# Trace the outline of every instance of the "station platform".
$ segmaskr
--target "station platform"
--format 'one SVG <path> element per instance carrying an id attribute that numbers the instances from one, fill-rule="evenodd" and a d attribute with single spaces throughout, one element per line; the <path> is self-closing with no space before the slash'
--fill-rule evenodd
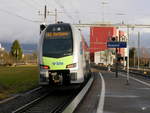
<path id="1" fill-rule="evenodd" d="M 134 77 L 130 77 L 129 82 L 129 84 L 127 84 L 126 74 L 124 73 L 119 73 L 118 78 L 115 77 L 115 73 L 113 72 L 111 72 L 101 71 L 103 77 L 105 81 L 106 90 L 105 95 L 104 109 L 104 113 L 150 113 L 150 84 L 142 80 L 143 78 L 142 79 Z"/>
<path id="2" fill-rule="evenodd" d="M 79 108 L 74 112 L 77 113 L 150 113 L 150 84 L 149 80 L 144 81 L 145 78 L 136 78 L 136 76 L 132 77 L 130 77 L 129 82 L 129 84 L 127 84 L 126 75 L 125 73 L 119 73 L 118 78 L 115 77 L 115 73 L 113 72 L 104 71 L 98 70 L 94 70 L 93 72 L 94 79 L 95 77 L 94 82 L 90 90 L 83 101 L 82 103 L 81 101 Z M 103 85 L 102 84 L 102 78 L 99 76 L 102 76 L 104 80 L 105 90 L 102 90 Z M 101 111 L 98 111 L 99 107 L 101 107 L 100 110 Z M 105 95 L 103 96 L 102 97 L 102 92 Z M 105 101 L 100 101 L 103 100 Z M 102 102 L 104 103 L 99 103 Z"/>

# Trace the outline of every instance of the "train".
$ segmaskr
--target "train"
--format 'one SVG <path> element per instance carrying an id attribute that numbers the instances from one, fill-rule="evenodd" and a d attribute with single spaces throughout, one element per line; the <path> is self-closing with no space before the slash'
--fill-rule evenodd
<path id="1" fill-rule="evenodd" d="M 59 23 L 46 25 L 42 32 L 41 33 L 40 39 L 38 47 L 38 54 L 39 74 L 39 85 L 45 86 L 46 85 L 61 85 L 65 86 L 73 84 L 81 84 L 85 82 L 86 80 L 90 75 L 91 69 L 90 71 L 89 51 L 88 46 L 82 35 L 81 30 L 77 28 L 69 23 L 57 22 Z"/>

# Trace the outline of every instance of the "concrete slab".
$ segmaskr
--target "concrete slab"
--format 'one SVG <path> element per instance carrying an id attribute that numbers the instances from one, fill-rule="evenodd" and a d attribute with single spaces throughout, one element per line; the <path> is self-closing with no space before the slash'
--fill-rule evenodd
<path id="1" fill-rule="evenodd" d="M 106 91 L 104 107 L 104 113 L 150 113 L 150 93 L 149 86 L 143 84 L 139 82 L 132 79 L 130 79 L 130 84 L 128 85 L 126 85 L 126 78 L 122 76 L 118 75 L 120 76 L 117 78 L 115 78 L 115 73 L 108 72 L 104 72 L 103 70 L 102 74 L 104 78 L 106 85 Z"/>
<path id="2" fill-rule="evenodd" d="M 100 75 L 99 77 L 97 73 L 93 73 L 92 76 L 94 76 L 94 80 L 92 85 L 90 89 L 84 98 L 83 101 L 82 101 L 74 112 L 75 113 L 96 113 L 97 108 L 100 96 L 101 90 L 101 80 Z"/>
<path id="3" fill-rule="evenodd" d="M 105 81 L 105 99 L 104 104 L 103 113 L 150 113 L 150 87 L 149 80 L 145 80 L 145 79 L 141 77 L 137 77 L 138 80 L 145 82 L 149 85 L 144 84 L 141 82 L 139 82 L 130 78 L 129 85 L 126 84 L 126 77 L 124 77 L 119 74 L 118 78 L 115 77 L 115 73 L 111 72 L 104 71 L 100 71 Z M 95 71 L 94 76 L 95 78 L 92 86 L 90 90 L 74 113 L 97 113 L 97 109 L 100 97 L 102 86 L 101 88 L 102 83 L 101 79 L 99 75 L 99 71 L 97 70 L 93 70 Z"/>

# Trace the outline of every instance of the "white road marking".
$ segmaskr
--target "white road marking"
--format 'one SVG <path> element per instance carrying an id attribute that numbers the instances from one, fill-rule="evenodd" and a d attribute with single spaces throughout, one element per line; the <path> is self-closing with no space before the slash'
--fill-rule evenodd
<path id="1" fill-rule="evenodd" d="M 150 87 L 150 84 L 140 80 L 130 76 L 130 78 L 136 81 L 149 87 Z M 120 73 L 121 76 L 126 77 L 126 76 Z"/>
<path id="2" fill-rule="evenodd" d="M 103 113 L 104 104 L 105 96 L 105 82 L 101 73 L 98 74 L 100 75 L 102 82 L 102 87 L 100 99 L 98 104 L 97 111 L 96 113 Z"/>
<path id="3" fill-rule="evenodd" d="M 137 89 L 144 90 L 150 90 L 150 88 L 146 87 L 148 88 L 139 88 Z"/>
<path id="4" fill-rule="evenodd" d="M 139 98 L 139 96 L 133 95 L 106 95 L 105 97 L 120 98 Z"/>

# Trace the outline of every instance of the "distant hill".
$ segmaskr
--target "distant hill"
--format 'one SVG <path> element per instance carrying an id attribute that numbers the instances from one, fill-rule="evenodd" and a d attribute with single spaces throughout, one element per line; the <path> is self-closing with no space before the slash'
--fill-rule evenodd
<path id="1" fill-rule="evenodd" d="M 36 51 L 37 49 L 37 44 L 21 44 L 22 50 L 23 48 L 23 53 L 31 53 Z M 0 42 L 3 48 L 4 46 L 5 50 L 10 51 L 10 49 L 12 45 L 12 43 L 8 42 Z"/>

